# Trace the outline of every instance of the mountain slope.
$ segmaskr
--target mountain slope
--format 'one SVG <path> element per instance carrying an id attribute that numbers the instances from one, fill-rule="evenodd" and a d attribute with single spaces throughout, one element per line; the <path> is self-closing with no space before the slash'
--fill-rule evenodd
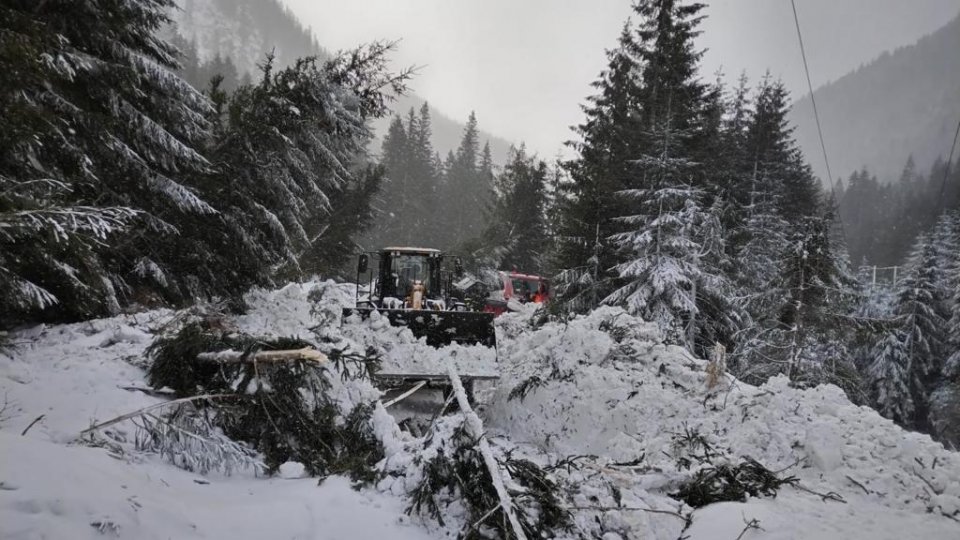
<path id="1" fill-rule="evenodd" d="M 946 159 L 960 112 L 960 14 L 943 28 L 921 39 L 913 45 L 886 52 L 870 63 L 814 91 L 834 177 L 846 177 L 864 165 L 883 182 L 897 179 L 911 153 L 919 170 L 925 170 L 939 157 Z M 796 139 L 819 176 L 826 177 L 810 99 L 808 94 L 795 103 L 789 120 L 797 126 Z"/>
<path id="2" fill-rule="evenodd" d="M 319 43 L 310 30 L 302 25 L 293 13 L 277 0 L 178 0 L 180 9 L 172 13 L 176 32 L 187 42 L 195 46 L 200 62 L 209 62 L 217 56 L 230 58 L 242 76 L 246 73 L 256 79 L 258 68 L 268 53 L 273 52 L 278 65 L 287 66 L 301 56 L 315 55 L 323 57 L 330 55 Z M 451 118 L 436 110 L 431 110 L 433 125 L 433 145 L 442 156 L 458 147 L 465 123 Z M 505 159 L 510 142 L 481 130 L 480 141 L 489 140 L 495 162 L 502 163 Z M 400 96 L 393 108 L 396 114 L 405 115 L 411 106 L 418 110 L 425 100 L 417 95 Z M 374 125 L 379 137 L 386 132 L 390 118 L 383 118 Z M 371 146 L 371 152 L 379 152 L 379 139 Z"/>

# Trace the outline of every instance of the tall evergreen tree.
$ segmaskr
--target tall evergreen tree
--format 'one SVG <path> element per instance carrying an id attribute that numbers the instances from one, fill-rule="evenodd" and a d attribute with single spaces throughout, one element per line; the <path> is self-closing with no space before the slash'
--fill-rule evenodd
<path id="1" fill-rule="evenodd" d="M 548 244 L 546 233 L 545 192 L 548 170 L 546 163 L 527 154 L 522 144 L 519 149 L 511 148 L 506 165 L 496 180 L 496 196 L 491 213 L 490 224 L 484 234 L 484 241 L 490 265 L 500 268 L 514 268 L 522 272 L 543 273 Z"/>
<path id="2" fill-rule="evenodd" d="M 494 179 L 494 165 L 491 151 L 489 141 L 486 141 L 482 151 L 479 163 L 479 173 L 483 181 L 493 185 Z"/>
<path id="3" fill-rule="evenodd" d="M 583 311 L 595 307 L 614 290 L 615 272 L 611 269 L 617 264 L 616 249 L 610 240 L 611 236 L 624 230 L 613 218 L 625 215 L 621 200 L 615 194 L 629 187 L 628 180 L 635 171 L 630 161 L 640 156 L 636 145 L 640 126 L 636 113 L 639 63 L 637 57 L 637 47 L 629 26 L 625 26 L 620 35 L 617 47 L 607 52 L 608 66 L 593 85 L 598 93 L 588 99 L 589 104 L 584 108 L 587 119 L 575 129 L 580 141 L 569 143 L 579 156 L 564 165 L 571 179 L 561 186 L 558 209 L 560 214 L 555 265 L 562 270 L 557 283 L 560 300 L 573 311 Z"/>
<path id="4" fill-rule="evenodd" d="M 15 1 L 0 6 L 0 84 L 5 89 L 0 104 L 4 121 L 0 175 L 13 190 L 4 193 L 5 218 L 19 223 L 12 234 L 5 235 L 0 286 L 11 285 L 22 292 L 4 300 L 14 304 L 6 313 L 40 312 L 45 317 L 82 317 L 114 311 L 126 300 L 143 269 L 149 269 L 157 288 L 175 287 L 175 276 L 162 274 L 176 254 L 157 252 L 154 241 L 158 235 L 176 235 L 182 217 L 216 213 L 185 179 L 210 165 L 195 149 L 207 132 L 208 101 L 172 72 L 177 66 L 175 48 L 156 37 L 158 29 L 169 22 L 166 13 L 173 8 L 172 0 L 132 0 L 119 3 Z M 103 232 L 129 222 L 135 214 L 140 222 L 119 242 L 103 243 Z"/>
<path id="5" fill-rule="evenodd" d="M 270 58 L 264 65 L 260 83 L 239 89 L 230 99 L 223 137 L 213 142 L 210 153 L 217 168 L 205 180 L 205 186 L 221 203 L 224 229 L 216 233 L 230 240 L 217 242 L 201 231 L 196 240 L 206 246 L 210 255 L 191 261 L 184 273 L 195 276 L 202 283 L 209 283 L 219 271 L 215 292 L 224 294 L 281 277 L 287 279 L 335 266 L 353 251 L 349 239 L 371 219 L 367 206 L 379 184 L 382 170 L 368 167 L 365 148 L 372 135 L 368 120 L 386 114 L 386 91 L 402 92 L 404 75 L 394 76 L 384 68 L 390 44 L 378 43 L 336 57 L 322 64 L 312 58 L 304 58 L 287 68 L 275 72 Z"/>
<path id="6" fill-rule="evenodd" d="M 929 402 L 933 384 L 943 366 L 942 354 L 946 337 L 946 331 L 941 292 L 938 285 L 937 248 L 929 235 L 924 235 L 918 242 L 911 256 L 909 270 L 900 284 L 896 307 L 896 327 L 879 345 L 875 360 L 870 369 L 871 384 L 875 393 L 874 398 L 881 412 L 889 413 L 890 417 L 910 428 L 928 430 Z M 894 400 L 904 400 L 903 388 L 909 390 L 909 408 L 897 404 Z M 895 374 L 897 379 L 889 378 Z"/>
<path id="7" fill-rule="evenodd" d="M 419 110 L 419 115 L 415 120 L 411 117 L 408 127 L 411 150 L 408 183 L 413 211 L 409 218 L 411 222 L 412 238 L 404 240 L 425 245 L 436 245 L 440 239 L 437 231 L 441 226 L 438 213 L 439 199 L 438 187 L 440 174 L 434 161 L 434 150 L 431 143 L 432 125 L 428 103 L 424 103 Z"/>
<path id="8" fill-rule="evenodd" d="M 739 300 L 747 315 L 733 354 L 732 366 L 738 376 L 758 382 L 776 373 L 785 373 L 795 380 L 810 382 L 832 382 L 847 390 L 852 399 L 861 400 L 861 385 L 849 347 L 852 334 L 855 279 L 850 273 L 842 238 L 835 234 L 833 208 L 822 197 L 816 182 L 792 140 L 792 129 L 787 122 L 788 100 L 783 84 L 766 76 L 758 86 L 741 140 L 743 147 L 736 175 L 743 203 L 731 221 L 737 228 L 732 233 Z"/>
<path id="9" fill-rule="evenodd" d="M 960 449 L 960 245 L 960 210 L 942 216 L 937 229 L 938 245 L 940 249 L 940 266 L 943 272 L 942 294 L 945 299 L 944 315 L 947 319 L 942 356 L 944 360 L 941 372 L 933 382 L 934 389 L 931 394 L 929 420 L 934 434 L 947 445 Z"/>
<path id="10" fill-rule="evenodd" d="M 910 426 L 917 411 L 910 385 L 909 366 L 910 353 L 906 343 L 908 337 L 898 329 L 886 335 L 876 347 L 875 358 L 869 367 L 868 374 L 875 404 L 880 414 L 903 425 Z"/>
<path id="11" fill-rule="evenodd" d="M 448 159 L 439 206 L 446 231 L 445 246 L 451 248 L 477 236 L 477 231 L 483 230 L 486 224 L 485 213 L 492 200 L 492 190 L 491 179 L 480 173 L 480 153 L 478 125 L 475 113 L 471 112 L 460 143 L 452 159 Z"/>
<path id="12" fill-rule="evenodd" d="M 377 206 L 380 210 L 377 224 L 371 233 L 376 244 L 381 245 L 385 243 L 404 242 L 409 232 L 405 218 L 409 214 L 410 203 L 409 198 L 413 195 L 407 187 L 408 176 L 410 171 L 411 144 L 408 134 L 408 130 L 399 116 L 395 116 L 391 121 L 381 147 L 380 162 L 384 166 L 386 175 L 381 192 L 376 196 Z"/>
<path id="13" fill-rule="evenodd" d="M 712 243 L 723 243 L 718 231 L 709 224 L 710 217 L 700 208 L 703 192 L 690 186 L 693 165 L 686 158 L 670 156 L 681 144 L 682 134 L 670 129 L 671 117 L 666 116 L 658 130 L 663 138 L 660 155 L 645 156 L 639 160 L 650 188 L 619 191 L 620 196 L 634 198 L 639 213 L 619 218 L 630 230 L 613 236 L 624 261 L 616 266 L 622 285 L 604 300 L 608 303 L 624 305 L 628 310 L 656 323 L 670 340 L 683 343 L 693 351 L 698 331 L 699 299 L 707 295 L 716 296 L 724 281 L 721 276 L 708 270 L 702 258 Z M 705 236 L 714 231 L 713 237 Z"/>
<path id="14" fill-rule="evenodd" d="M 722 193 L 725 180 L 715 169 L 722 161 L 713 157 L 719 151 L 723 107 L 721 86 L 710 88 L 698 81 L 697 68 L 701 54 L 693 47 L 703 4 L 686 4 L 667 0 L 639 2 L 634 8 L 640 19 L 636 33 L 636 52 L 643 68 L 635 91 L 639 129 L 635 134 L 635 152 L 623 191 L 616 193 L 625 212 L 617 220 L 628 229 L 611 236 L 618 243 L 618 288 L 604 301 L 622 304 L 660 324 L 661 328 L 692 350 L 704 350 L 713 345 L 706 340 L 725 340 L 731 333 L 725 300 L 727 284 L 721 267 L 726 256 L 721 221 L 723 210 Z M 718 177 L 706 175 L 706 163 Z"/>

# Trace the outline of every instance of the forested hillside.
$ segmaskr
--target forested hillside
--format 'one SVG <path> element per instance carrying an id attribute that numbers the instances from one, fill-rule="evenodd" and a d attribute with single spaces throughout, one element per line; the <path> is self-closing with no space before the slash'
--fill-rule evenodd
<path id="1" fill-rule="evenodd" d="M 815 94 L 834 179 L 845 177 L 865 167 L 884 184 L 898 180 L 908 157 L 912 155 L 918 170 L 927 171 L 938 157 L 946 159 L 960 113 L 960 32 L 960 14 L 938 31 L 919 40 L 916 44 L 884 53 L 872 62 L 835 81 L 816 89 Z M 819 176 L 826 179 L 810 98 L 805 95 L 793 105 L 789 119 L 797 127 L 796 140 Z"/>
<path id="2" fill-rule="evenodd" d="M 960 209 L 960 172 L 955 163 L 949 170 L 945 160 L 938 158 L 927 171 L 918 169 L 911 155 L 907 160 L 897 182 L 882 183 L 866 167 L 837 182 L 838 213 L 843 222 L 845 236 L 851 259 L 855 265 L 888 267 L 903 265 L 909 254 L 911 247 L 920 235 L 931 230 L 942 212 Z"/>
<path id="3" fill-rule="evenodd" d="M 184 77 L 198 88 L 204 88 L 213 74 L 222 73 L 226 76 L 225 87 L 234 88 L 233 78 L 239 81 L 248 76 L 256 78 L 259 72 L 258 67 L 269 53 L 274 54 L 276 66 L 288 66 L 301 56 L 316 55 L 325 58 L 331 54 L 321 44 L 322 36 L 315 36 L 278 0 L 177 0 L 179 8 L 170 13 L 175 24 L 165 31 L 175 42 L 188 55 L 184 62 Z M 455 120 L 434 109 L 431 143 L 442 156 L 457 148 L 467 119 Z M 505 160 L 510 143 L 491 134 L 481 131 L 478 137 L 490 143 L 492 156 L 498 164 Z M 424 103 L 423 99 L 411 93 L 400 97 L 392 107 L 395 114 L 404 114 L 410 107 L 419 110 Z M 377 152 L 389 125 L 389 119 L 385 118 L 373 123 L 375 137 L 370 150 Z"/>
<path id="4" fill-rule="evenodd" d="M 323 60 L 301 59 L 284 68 L 267 62 L 255 84 L 242 84 L 229 93 L 216 82 L 203 94 L 176 75 L 179 51 L 158 37 L 172 1 L 112 3 L 105 18 L 99 4 L 48 3 L 36 7 L 4 7 L 2 65 L 4 95 L 0 107 L 4 120 L 0 149 L 0 315 L 4 324 L 26 320 L 79 319 L 114 313 L 131 306 L 188 303 L 216 296 L 238 298 L 248 287 L 335 269 L 353 252 L 352 238 L 370 224 L 371 200 L 383 181 L 383 169 L 370 161 L 365 149 L 372 137 L 369 122 L 388 115 L 390 97 L 403 91 L 407 73 L 390 73 L 386 68 L 389 45 L 375 44 Z"/>

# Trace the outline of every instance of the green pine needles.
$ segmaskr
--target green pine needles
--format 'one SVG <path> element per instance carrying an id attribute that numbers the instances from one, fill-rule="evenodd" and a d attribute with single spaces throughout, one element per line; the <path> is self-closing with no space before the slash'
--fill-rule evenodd
<path id="1" fill-rule="evenodd" d="M 371 421 L 374 402 L 348 404 L 338 401 L 331 389 L 352 379 L 369 379 L 377 358 L 335 350 L 328 353 L 331 362 L 319 363 L 300 359 L 282 362 L 219 362 L 198 360 L 198 354 L 211 352 L 238 351 L 248 358 L 260 351 L 301 349 L 314 346 L 311 342 L 296 338 L 264 339 L 217 329 L 215 324 L 202 321 L 188 324 L 174 336 L 158 339 L 148 350 L 154 360 L 149 370 L 149 381 L 155 387 L 170 387 L 180 396 L 207 394 L 228 394 L 230 399 L 219 399 L 200 408 L 197 413 L 208 413 L 212 423 L 231 439 L 248 444 L 262 454 L 268 472 L 274 472 L 286 461 L 302 462 L 307 473 L 316 476 L 343 474 L 361 484 L 370 484 L 379 478 L 376 465 L 384 456 L 383 446 L 374 433 Z"/>

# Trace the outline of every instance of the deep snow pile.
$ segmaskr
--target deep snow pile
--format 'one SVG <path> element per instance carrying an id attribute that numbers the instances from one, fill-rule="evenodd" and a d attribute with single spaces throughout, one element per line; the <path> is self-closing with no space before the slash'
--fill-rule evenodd
<path id="1" fill-rule="evenodd" d="M 355 491 L 346 478 L 331 477 L 318 487 L 316 479 L 298 477 L 297 467 L 282 467 L 279 476 L 267 479 L 250 470 L 237 470 L 229 477 L 213 472 L 206 476 L 173 467 L 157 455 L 134 448 L 138 429 L 131 421 L 115 425 L 90 442 L 80 442 L 80 431 L 93 424 L 167 399 L 146 393 L 145 371 L 145 349 L 153 338 L 189 316 L 189 311 L 177 313 L 163 310 L 68 325 L 40 326 L 12 334 L 14 348 L 0 353 L 0 400 L 7 405 L 0 417 L 0 536 L 7 538 L 101 538 L 105 535 L 129 538 L 429 538 L 428 532 L 404 515 L 404 500 L 371 489 Z M 325 316 L 307 299 L 310 292 L 331 297 L 328 305 L 348 296 L 341 286 L 329 282 L 290 285 L 276 291 L 253 291 L 248 295 L 249 313 L 231 320 L 238 330 L 256 335 L 312 337 L 310 329 Z M 398 445 L 403 434 L 381 407 L 373 415 L 380 439 Z M 364 399 L 373 389 L 364 381 L 346 381 L 332 389 L 343 402 Z M 42 413 L 42 417 L 21 437 L 21 433 Z"/>
<path id="2" fill-rule="evenodd" d="M 741 538 L 960 538 L 960 457 L 922 435 L 905 432 L 869 409 L 853 406 L 835 386 L 798 390 L 778 378 L 758 388 L 728 379 L 708 391 L 703 362 L 663 342 L 652 326 L 611 308 L 569 321 L 536 325 L 530 313 L 498 318 L 498 363 L 481 347 L 431 348 L 379 320 L 340 322 L 340 308 L 353 302 L 353 287 L 321 282 L 289 285 L 276 291 L 252 291 L 247 297 L 249 312 L 230 321 L 238 330 L 251 335 L 306 338 L 326 347 L 372 348 L 383 356 L 385 369 L 431 371 L 454 359 L 460 372 L 500 371 L 500 384 L 482 419 L 497 459 L 529 460 L 548 471 L 572 524 L 558 535 L 574 538 L 737 538 L 751 519 L 759 522 Z M 296 466 L 282 468 L 279 477 L 264 478 L 247 471 L 228 477 L 185 472 L 122 441 L 134 439 L 135 426 L 119 423 L 99 449 L 73 443 L 87 426 L 165 399 L 128 388 L 144 387 L 144 349 L 154 337 L 184 314 L 158 311 L 72 325 L 40 327 L 13 334 L 14 350 L 0 353 L 0 391 L 9 405 L 0 416 L 0 529 L 5 537 L 99 537 L 105 533 L 134 538 L 169 537 L 434 538 L 455 536 L 471 524 L 466 504 L 448 493 L 429 498 L 443 514 L 444 526 L 422 512 L 404 512 L 438 456 L 449 455 L 463 417 L 452 415 L 436 422 L 427 440 L 400 431 L 381 405 L 372 414 L 385 455 L 376 487 L 354 491 L 344 478 L 299 479 Z M 691 508 L 671 496 L 703 470 L 742 462 L 748 457 L 798 483 L 782 486 L 775 496 Z M 367 381 L 345 381 L 334 390 L 346 405 L 376 395 Z M 525 491 L 515 480 L 507 479 L 507 488 L 517 494 Z M 44 415 L 24 436 L 19 435 L 40 413 Z"/>
<path id="3" fill-rule="evenodd" d="M 750 530 L 751 538 L 896 538 L 901 537 L 958 538 L 960 529 L 960 456 L 923 435 L 904 431 L 869 408 L 853 406 L 838 388 L 827 385 L 805 390 L 791 388 L 785 377 L 777 378 L 758 388 L 730 379 L 708 391 L 704 361 L 692 358 L 683 348 L 663 345 L 655 329 L 618 309 L 605 308 L 567 323 L 550 323 L 531 333 L 527 319 L 505 318 L 501 323 L 502 382 L 487 422 L 499 435 L 555 458 L 572 455 L 594 455 L 585 461 L 611 470 L 608 480 L 640 501 L 668 504 L 665 497 L 706 464 L 734 463 L 750 457 L 773 470 L 796 476 L 803 488 L 822 494 L 837 493 L 845 502 L 826 500 L 807 491 L 784 487 L 776 499 L 713 505 L 693 513 L 693 526 L 684 533 L 692 538 L 736 538 L 748 519 L 757 518 L 766 532 Z M 641 523 L 653 520 L 668 528 L 669 515 L 632 517 Z M 615 512 L 605 517 L 615 521 L 629 512 Z M 632 464 L 631 468 L 611 466 L 615 462 Z"/>

